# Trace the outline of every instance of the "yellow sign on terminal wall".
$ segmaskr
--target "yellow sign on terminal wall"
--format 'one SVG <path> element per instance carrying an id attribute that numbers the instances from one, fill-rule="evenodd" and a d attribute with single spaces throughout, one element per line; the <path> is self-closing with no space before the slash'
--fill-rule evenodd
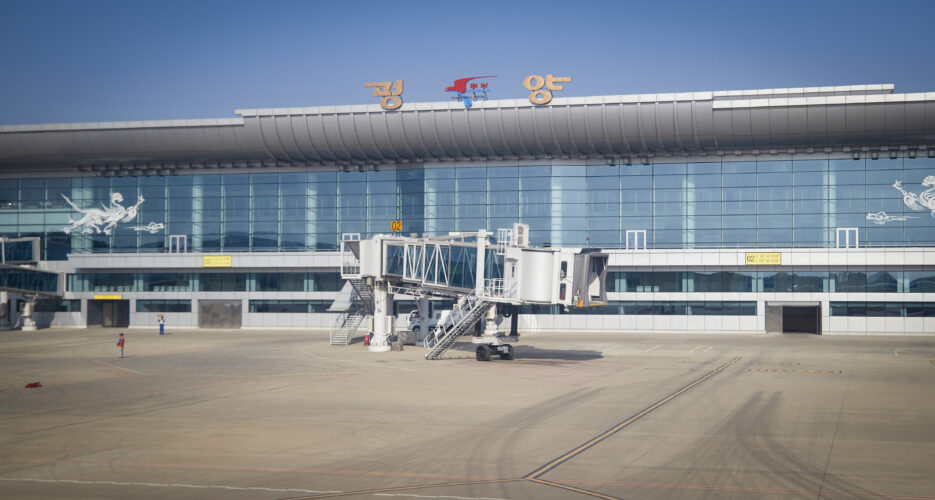
<path id="1" fill-rule="evenodd" d="M 774 253 L 755 253 L 749 252 L 745 254 L 745 265 L 781 265 L 781 253 L 776 252 Z"/>
<path id="2" fill-rule="evenodd" d="M 93 299 L 96 300 L 122 300 L 122 295 L 94 295 Z"/>
<path id="3" fill-rule="evenodd" d="M 232 267 L 232 257 L 228 255 L 228 256 L 211 255 L 209 256 L 203 256 L 203 267 Z"/>
<path id="4" fill-rule="evenodd" d="M 398 232 L 402 231 L 402 221 L 400 220 L 395 220 L 390 222 L 390 230 L 394 232 Z"/>

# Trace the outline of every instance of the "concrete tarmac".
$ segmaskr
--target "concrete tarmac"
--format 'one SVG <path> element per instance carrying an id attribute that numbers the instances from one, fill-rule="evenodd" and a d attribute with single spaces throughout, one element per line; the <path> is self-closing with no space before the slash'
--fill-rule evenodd
<path id="1" fill-rule="evenodd" d="M 513 361 L 476 362 L 467 337 L 441 361 L 425 361 L 423 349 L 407 345 L 403 352 L 371 353 L 358 341 L 350 346 L 329 346 L 325 332 L 171 330 L 162 338 L 153 330 L 82 329 L 0 332 L 0 498 L 269 499 L 287 498 L 446 499 L 464 500 L 598 498 L 655 499 L 782 499 L 861 498 L 935 499 L 935 337 L 825 337 L 806 335 L 645 335 L 578 332 L 522 335 Z M 127 332 L 126 358 L 118 358 L 117 332 Z"/>

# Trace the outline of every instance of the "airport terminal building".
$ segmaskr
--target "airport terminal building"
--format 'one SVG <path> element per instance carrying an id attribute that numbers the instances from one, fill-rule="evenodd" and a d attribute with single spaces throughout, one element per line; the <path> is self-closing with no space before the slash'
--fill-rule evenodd
<path id="1" fill-rule="evenodd" d="M 519 322 L 521 331 L 588 330 L 660 332 L 794 332 L 915 335 L 935 333 L 935 93 L 897 94 L 891 84 L 854 86 L 557 98 L 437 102 L 294 108 L 237 110 L 235 118 L 0 126 L 0 237 L 40 237 L 40 269 L 63 272 L 66 285 L 62 297 L 38 302 L 39 317 L 46 325 L 155 327 L 159 313 L 171 327 L 328 329 L 336 318 L 327 310 L 342 287 L 337 250 L 342 234 L 412 233 L 434 235 L 527 224 L 532 246 L 599 247 L 610 255 L 607 306 L 567 311 L 558 307 L 524 307 Z"/>

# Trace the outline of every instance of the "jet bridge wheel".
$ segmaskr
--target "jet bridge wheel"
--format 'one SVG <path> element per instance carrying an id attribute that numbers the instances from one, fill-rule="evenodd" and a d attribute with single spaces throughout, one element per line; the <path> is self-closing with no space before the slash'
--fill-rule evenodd
<path id="1" fill-rule="evenodd" d="M 477 345 L 476 352 L 476 359 L 479 361 L 490 361 L 491 357 L 491 350 L 489 346 L 485 344 Z"/>
<path id="2" fill-rule="evenodd" d="M 514 350 L 512 346 L 508 344 L 504 344 L 501 348 L 506 350 L 504 351 L 500 351 L 499 354 L 501 360 L 514 360 Z"/>

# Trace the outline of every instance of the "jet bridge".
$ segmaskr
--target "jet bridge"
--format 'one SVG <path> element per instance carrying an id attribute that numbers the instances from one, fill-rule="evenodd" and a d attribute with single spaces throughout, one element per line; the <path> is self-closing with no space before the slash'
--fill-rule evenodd
<path id="1" fill-rule="evenodd" d="M 526 304 L 559 305 L 566 307 L 592 307 L 606 304 L 606 272 L 608 255 L 592 248 L 534 248 L 528 246 L 528 226 L 516 223 L 512 229 L 500 229 L 495 235 L 485 230 L 450 233 L 446 236 L 424 237 L 379 234 L 365 240 L 356 235 L 343 235 L 341 243 L 341 277 L 352 283 L 360 296 L 372 297 L 373 328 L 369 349 L 374 352 L 389 351 L 388 335 L 392 328 L 392 298 L 395 293 L 409 295 L 418 298 L 420 315 L 426 318 L 427 298 L 432 295 L 453 298 L 458 300 L 449 315 L 429 332 L 423 332 L 427 359 L 437 359 L 464 333 L 486 315 L 488 319 L 484 335 L 475 338 L 477 360 L 489 360 L 493 353 L 504 359 L 513 359 L 512 343 L 518 341 L 515 329 L 508 336 L 497 332 L 494 321 L 497 304 L 520 306 Z"/>

